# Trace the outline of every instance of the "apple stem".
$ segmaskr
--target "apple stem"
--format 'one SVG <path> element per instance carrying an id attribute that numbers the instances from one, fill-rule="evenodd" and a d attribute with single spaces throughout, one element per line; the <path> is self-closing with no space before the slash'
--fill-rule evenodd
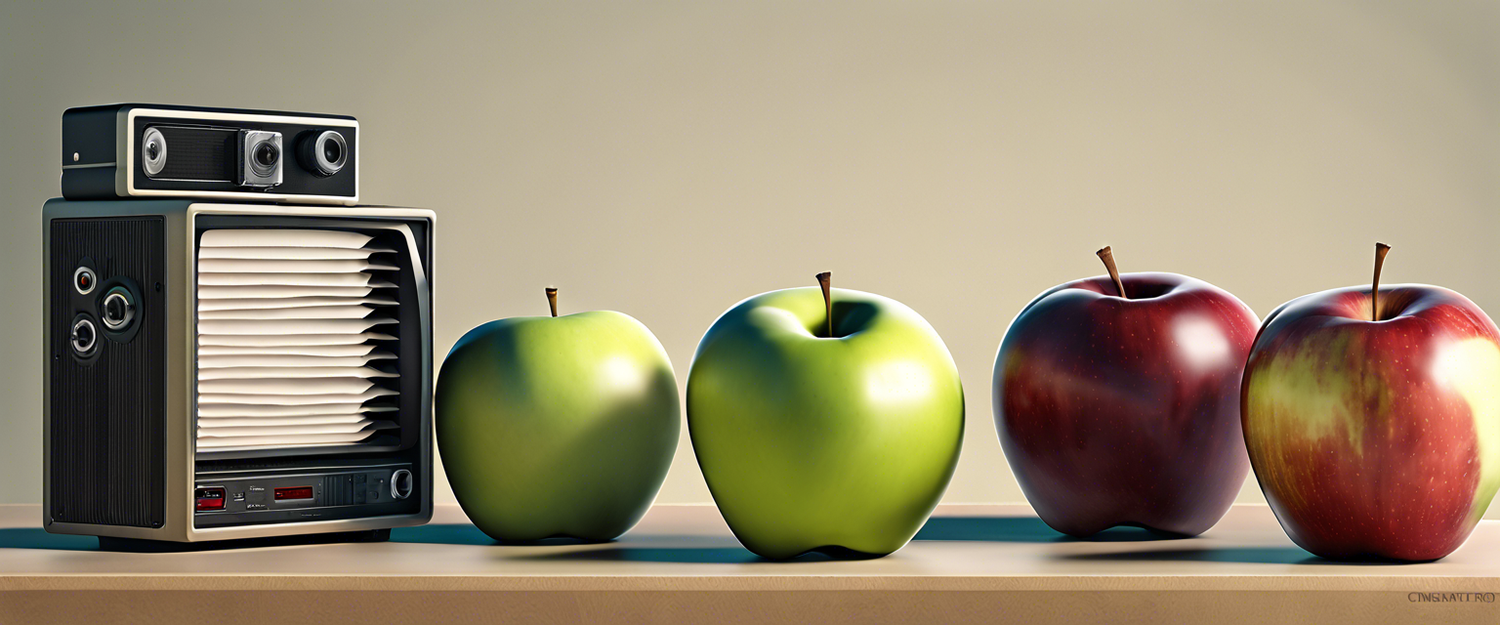
<path id="1" fill-rule="evenodd" d="M 1128 299 L 1122 281 L 1112 254 L 1112 250 L 1110 246 L 1106 246 L 1095 253 L 1104 264 L 1117 290 L 1119 296 L 1123 299 Z"/>
<path id="2" fill-rule="evenodd" d="M 545 290 L 549 305 L 552 318 L 558 316 L 557 309 L 557 293 L 558 289 L 554 287 L 547 287 Z"/>
<path id="3" fill-rule="evenodd" d="M 1374 272 L 1372 281 L 1371 298 L 1371 302 L 1372 320 L 1377 321 L 1381 320 L 1380 309 L 1378 305 L 1378 290 L 1382 268 L 1386 255 L 1392 247 L 1382 242 L 1376 242 L 1375 247 L 1375 257 Z"/>
<path id="4" fill-rule="evenodd" d="M 827 337 L 832 338 L 833 334 L 832 304 L 831 295 L 831 272 L 824 271 L 819 273 L 815 276 L 820 285 L 825 302 L 826 314 Z"/>

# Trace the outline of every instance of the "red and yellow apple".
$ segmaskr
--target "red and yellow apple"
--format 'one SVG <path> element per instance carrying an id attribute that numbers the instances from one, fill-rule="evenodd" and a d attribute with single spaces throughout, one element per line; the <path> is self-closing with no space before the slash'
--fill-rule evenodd
<path id="1" fill-rule="evenodd" d="M 1455 291 L 1428 285 L 1377 286 L 1386 246 L 1380 245 L 1373 286 L 1342 288 L 1304 296 L 1282 305 L 1267 318 L 1249 355 L 1243 387 L 1243 432 L 1257 479 L 1277 518 L 1296 544 L 1317 555 L 1333 559 L 1373 558 L 1414 561 L 1439 559 L 1461 546 L 1485 512 L 1500 483 L 1500 331 L 1477 305 Z"/>

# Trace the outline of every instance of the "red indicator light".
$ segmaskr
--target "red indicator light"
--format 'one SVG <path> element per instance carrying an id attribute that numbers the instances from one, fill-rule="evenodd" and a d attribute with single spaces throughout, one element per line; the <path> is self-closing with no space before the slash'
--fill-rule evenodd
<path id="1" fill-rule="evenodd" d="M 304 499 L 313 499 L 313 489 L 309 486 L 301 487 L 287 487 L 274 489 L 274 499 L 278 501 Z"/>
<path id="2" fill-rule="evenodd" d="M 196 502 L 195 507 L 195 511 L 215 511 L 224 509 L 226 500 L 224 488 L 200 488 L 195 491 Z"/>

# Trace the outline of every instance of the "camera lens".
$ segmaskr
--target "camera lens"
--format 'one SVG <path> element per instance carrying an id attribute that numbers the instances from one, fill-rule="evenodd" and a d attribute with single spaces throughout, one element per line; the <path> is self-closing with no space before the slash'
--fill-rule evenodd
<path id="1" fill-rule="evenodd" d="M 255 174 L 264 178 L 269 178 L 277 175 L 281 151 L 277 144 L 271 139 L 262 139 L 252 145 L 249 151 L 249 167 Z"/>
<path id="2" fill-rule="evenodd" d="M 336 174 L 346 165 L 348 157 L 347 143 L 341 133 L 331 130 L 325 130 L 314 135 L 308 136 L 299 141 L 297 156 L 304 169 L 320 177 L 327 177 Z"/>
<path id="3" fill-rule="evenodd" d="M 145 129 L 142 139 L 141 158 L 143 171 L 149 176 L 154 176 L 160 174 L 165 166 L 167 154 L 167 144 L 164 136 L 158 128 L 153 127 Z"/>
<path id="4" fill-rule="evenodd" d="M 279 151 L 274 144 L 267 141 L 259 144 L 256 148 L 254 154 L 256 162 L 260 167 L 267 168 L 274 166 L 279 157 Z"/>
<path id="5" fill-rule="evenodd" d="M 282 183 L 283 175 L 281 162 L 282 154 L 282 134 L 278 132 L 259 130 L 239 130 L 239 147 L 237 151 L 238 168 L 236 179 L 237 185 L 256 188 L 265 188 L 276 187 Z"/>

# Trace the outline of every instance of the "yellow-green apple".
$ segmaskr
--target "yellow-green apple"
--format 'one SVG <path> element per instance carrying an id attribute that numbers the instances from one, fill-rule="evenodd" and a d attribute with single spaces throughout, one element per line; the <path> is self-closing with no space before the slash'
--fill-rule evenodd
<path id="1" fill-rule="evenodd" d="M 531 541 L 559 536 L 597 542 L 612 539 L 630 529 L 650 506 L 665 477 L 679 437 L 681 413 L 677 384 L 668 356 L 653 334 L 635 318 L 613 311 L 586 312 L 557 317 L 556 289 L 547 289 L 552 317 L 517 317 L 488 322 L 469 331 L 455 345 L 440 369 L 435 398 L 437 439 L 446 475 L 462 508 L 479 529 L 499 541 Z"/>
<path id="2" fill-rule="evenodd" d="M 812 550 L 839 556 L 868 557 L 889 554 L 906 544 L 924 523 L 948 484 L 960 453 L 965 405 L 957 368 L 941 338 L 921 316 L 903 304 L 878 295 L 829 287 L 827 273 L 818 275 L 823 289 L 805 288 L 774 291 L 743 300 L 721 316 L 701 339 L 687 382 L 687 416 L 693 448 L 714 499 L 733 533 L 750 551 L 770 559 L 788 559 Z"/>
<path id="3" fill-rule="evenodd" d="M 1375 276 L 1371 286 L 1342 288 L 1304 296 L 1282 305 L 1265 320 L 1249 357 L 1243 389 L 1243 431 L 1257 479 L 1278 520 L 1295 543 L 1314 554 L 1333 559 L 1437 560 L 1463 544 L 1485 511 L 1500 484 L 1500 333 L 1486 314 L 1466 297 L 1442 287 L 1408 284 L 1379 287 L 1379 275 L 1387 247 L 1377 243 Z"/>
<path id="4" fill-rule="evenodd" d="M 1109 247 L 1098 252 L 1110 275 L 1064 283 L 1039 295 L 1020 312 L 1006 332 L 995 361 L 993 399 L 996 425 L 1006 457 L 1029 502 L 1044 522 L 1064 534 L 1085 537 L 1121 524 L 1172 534 L 1197 535 L 1221 519 L 1243 485 L 1248 469 L 1240 425 L 1239 392 L 1244 362 L 1258 324 L 1255 314 L 1232 294 L 1200 280 L 1172 273 L 1118 273 Z"/>

